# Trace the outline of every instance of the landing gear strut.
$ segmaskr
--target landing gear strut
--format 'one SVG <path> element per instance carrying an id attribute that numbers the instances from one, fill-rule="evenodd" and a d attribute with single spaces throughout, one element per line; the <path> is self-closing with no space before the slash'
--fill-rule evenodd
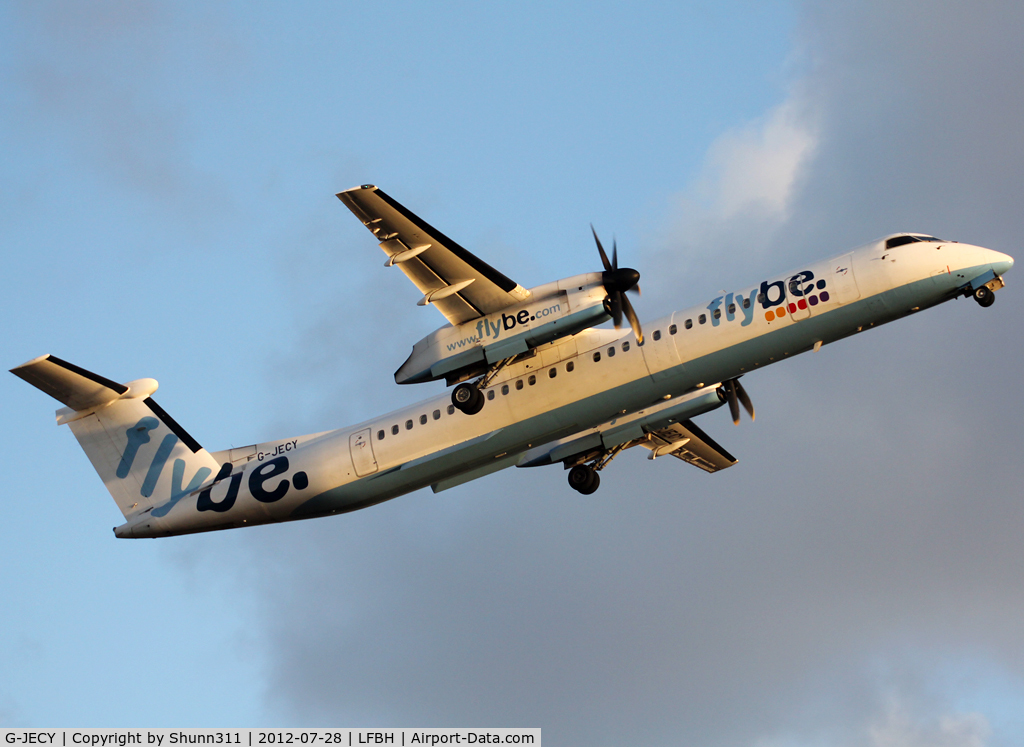
<path id="1" fill-rule="evenodd" d="M 584 495 L 589 495 L 595 492 L 598 488 L 600 484 L 600 478 L 598 472 L 591 466 L 584 464 L 578 464 L 569 469 L 568 481 L 570 486 L 575 490 Z"/>
<path id="2" fill-rule="evenodd" d="M 994 303 L 995 297 L 994 292 L 986 285 L 982 285 L 973 291 L 973 296 L 974 298 L 980 306 L 985 308 L 989 307 Z"/>

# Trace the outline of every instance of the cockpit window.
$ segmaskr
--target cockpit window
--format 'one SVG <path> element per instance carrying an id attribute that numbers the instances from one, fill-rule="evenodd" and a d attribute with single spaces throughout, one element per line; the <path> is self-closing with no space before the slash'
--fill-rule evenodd
<path id="1" fill-rule="evenodd" d="M 886 249 L 890 249 L 919 241 L 920 240 L 910 235 L 905 235 L 888 239 L 886 242 Z"/>
<path id="2" fill-rule="evenodd" d="M 924 235 L 904 235 L 891 238 L 886 241 L 886 250 L 916 242 L 929 242 L 948 243 L 943 240 L 932 236 Z"/>

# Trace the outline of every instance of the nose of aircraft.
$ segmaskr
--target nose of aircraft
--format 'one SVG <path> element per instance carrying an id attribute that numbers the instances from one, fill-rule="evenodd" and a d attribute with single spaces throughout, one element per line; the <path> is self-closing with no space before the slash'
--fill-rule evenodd
<path id="1" fill-rule="evenodd" d="M 993 272 L 997 275 L 1001 275 L 1008 271 L 1013 266 L 1014 262 L 1013 258 L 1006 254 L 990 250 L 990 261 Z"/>

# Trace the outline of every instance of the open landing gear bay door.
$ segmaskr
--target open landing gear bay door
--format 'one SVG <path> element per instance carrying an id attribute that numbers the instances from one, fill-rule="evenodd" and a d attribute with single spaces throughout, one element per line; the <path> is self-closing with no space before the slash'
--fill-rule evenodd
<path id="1" fill-rule="evenodd" d="M 527 299 L 531 293 L 490 266 L 406 209 L 372 184 L 340 192 L 337 196 L 377 238 L 388 259 L 386 266 L 398 266 L 423 294 L 420 305 L 434 304 L 453 326 L 490 314 Z"/>

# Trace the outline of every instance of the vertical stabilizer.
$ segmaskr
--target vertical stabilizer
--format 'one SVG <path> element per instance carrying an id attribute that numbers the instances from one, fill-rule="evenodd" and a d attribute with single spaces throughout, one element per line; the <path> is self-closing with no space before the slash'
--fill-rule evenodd
<path id="1" fill-rule="evenodd" d="M 52 356 L 42 356 L 12 369 L 13 373 L 67 406 L 57 411 L 57 424 L 67 423 L 126 519 L 147 511 L 158 517 L 166 514 L 178 500 L 212 480 L 220 465 L 150 397 L 158 385 L 154 379 L 143 379 L 125 384 L 116 383 Z"/>

